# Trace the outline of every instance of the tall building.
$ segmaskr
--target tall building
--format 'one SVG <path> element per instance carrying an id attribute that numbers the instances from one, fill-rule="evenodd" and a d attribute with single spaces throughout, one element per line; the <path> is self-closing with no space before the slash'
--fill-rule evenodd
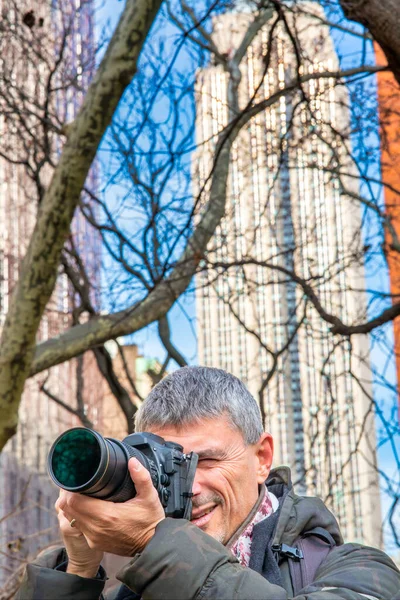
<path id="1" fill-rule="evenodd" d="M 347 195 L 357 192 L 357 177 L 348 152 L 350 142 L 343 142 L 349 130 L 348 98 L 345 89 L 326 77 L 309 80 L 303 87 L 309 99 L 307 106 L 298 94 L 284 96 L 247 123 L 232 146 L 226 213 L 209 246 L 209 260 L 224 264 L 235 261 L 255 262 L 226 270 L 222 268 L 204 270 L 197 278 L 198 351 L 200 364 L 223 368 L 241 378 L 260 403 L 265 422 L 275 439 L 275 464 L 290 464 L 297 490 L 322 497 L 338 517 L 346 539 L 382 545 L 379 489 L 376 467 L 374 418 L 370 399 L 369 340 L 359 337 L 352 340 L 351 359 L 349 343 L 332 337 L 329 328 L 306 299 L 303 290 L 287 275 L 288 271 L 313 284 L 325 310 L 350 324 L 366 312 L 364 270 L 359 257 L 361 221 L 359 206 Z M 266 98 L 296 77 L 296 59 L 291 42 L 282 24 L 276 27 L 270 49 L 268 23 L 254 40 L 242 62 L 239 100 L 242 110 L 254 95 L 256 101 Z M 227 75 L 222 66 L 211 64 L 199 72 L 197 84 L 197 152 L 194 178 L 197 191 L 207 187 L 216 135 L 227 122 Z M 321 26 L 320 19 L 302 14 L 290 17 L 301 48 L 303 75 L 338 69 L 338 61 L 328 29 Z M 250 13 L 226 13 L 213 20 L 213 37 L 220 52 L 229 57 L 238 46 L 251 18 Z M 301 6 L 321 17 L 323 11 L 311 2 Z M 346 174 L 339 180 L 334 171 L 338 163 Z M 271 65 L 265 69 L 265 55 L 271 50 Z"/>
<path id="2" fill-rule="evenodd" d="M 90 0 L 42 0 L 34 3 L 0 0 L 0 14 L 7 25 L 1 45 L 0 96 L 6 84 L 11 98 L 16 100 L 15 113 L 2 114 L 0 121 L 0 333 L 8 310 L 9 301 L 18 277 L 19 268 L 26 251 L 35 222 L 40 194 L 40 183 L 30 176 L 29 161 L 34 165 L 46 156 L 43 141 L 43 131 L 34 113 L 44 114 L 45 90 L 54 89 L 47 108 L 53 122 L 68 123 L 76 114 L 91 77 L 94 64 L 94 2 Z M 70 427 L 80 424 L 79 420 L 41 391 L 42 383 L 56 397 L 67 404 L 74 405 L 78 391 L 83 395 L 87 415 L 97 427 L 101 421 L 101 386 L 94 385 L 94 380 L 99 377 L 95 364 L 84 358 L 62 364 L 27 381 L 20 407 L 17 433 L 7 444 L 0 457 L 0 588 L 15 570 L 20 561 L 59 536 L 54 506 L 59 490 L 49 482 L 46 466 L 48 450 L 58 434 Z M 51 299 L 44 313 L 38 335 L 39 342 L 59 334 L 71 325 L 71 314 L 75 299 L 66 275 L 60 275 Z M 72 226 L 74 240 L 92 280 L 97 281 L 99 270 L 99 238 L 88 227 L 82 217 L 77 214 Z M 60 150 L 49 133 L 51 145 L 47 155 L 55 159 Z M 41 173 L 41 185 L 47 185 L 52 170 L 46 165 Z M 21 36 L 31 41 L 31 52 L 21 53 Z M 57 64 L 51 79 L 47 80 L 52 64 Z"/>

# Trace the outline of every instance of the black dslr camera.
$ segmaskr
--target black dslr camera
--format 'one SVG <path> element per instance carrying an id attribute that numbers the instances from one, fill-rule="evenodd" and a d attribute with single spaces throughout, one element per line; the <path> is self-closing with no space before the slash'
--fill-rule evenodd
<path id="1" fill-rule="evenodd" d="M 184 454 L 182 446 L 150 433 L 137 433 L 129 435 L 121 442 L 112 438 L 105 438 L 95 431 L 84 427 L 76 427 L 68 430 L 59 436 L 51 447 L 48 458 L 48 470 L 50 476 L 57 486 L 71 492 L 75 492 L 113 502 L 124 502 L 136 496 L 136 491 L 128 470 L 128 458 L 135 457 L 150 473 L 152 482 L 157 491 L 167 517 L 182 518 L 190 520 L 192 507 L 192 488 L 198 457 L 196 453 Z"/>

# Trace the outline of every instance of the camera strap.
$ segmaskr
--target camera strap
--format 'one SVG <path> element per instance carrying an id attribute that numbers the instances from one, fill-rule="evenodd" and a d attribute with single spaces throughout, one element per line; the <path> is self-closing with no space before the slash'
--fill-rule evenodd
<path id="1" fill-rule="evenodd" d="M 189 466 L 187 476 L 187 488 L 191 492 L 184 492 L 182 495 L 186 500 L 184 513 L 183 518 L 187 520 L 191 520 L 192 506 L 192 500 L 193 495 L 192 490 L 195 474 L 198 462 L 198 455 L 192 451 L 190 454 L 186 455 L 189 460 Z"/>

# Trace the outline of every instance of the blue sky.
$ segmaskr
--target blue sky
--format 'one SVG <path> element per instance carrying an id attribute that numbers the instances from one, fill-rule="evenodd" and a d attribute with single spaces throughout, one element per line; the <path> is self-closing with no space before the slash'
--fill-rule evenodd
<path id="1" fill-rule="evenodd" d="M 184 355 L 188 362 L 192 364 L 196 363 L 197 353 L 197 348 L 196 339 L 194 333 L 195 304 L 194 295 L 190 293 L 175 304 L 169 315 L 172 341 L 175 343 L 180 352 Z M 147 328 L 125 338 L 125 341 L 129 343 L 136 343 L 139 347 L 143 355 L 147 357 L 156 358 L 162 362 L 165 356 L 165 350 L 158 338 L 157 329 L 157 325 L 153 324 Z M 110 33 L 115 27 L 117 23 L 124 6 L 124 2 L 120 0 L 108 0 L 105 2 L 98 0 L 98 4 L 96 29 L 99 37 L 104 28 Z M 170 370 L 178 367 L 172 360 L 167 368 Z M 118 193 L 118 189 L 114 188 L 109 189 L 109 194 L 114 194 Z"/>
<path id="2" fill-rule="evenodd" d="M 196 363 L 196 341 L 194 332 L 195 322 L 195 304 L 193 294 L 184 297 L 175 306 L 169 315 L 173 341 L 191 364 Z M 343 69 L 359 63 L 360 57 L 363 53 L 373 61 L 371 44 L 364 45 L 360 38 L 336 31 L 332 35 Z M 156 326 L 154 325 L 128 338 L 129 342 L 133 341 L 138 344 L 141 351 L 145 356 L 158 358 L 161 362 L 166 353 L 158 339 Z M 384 374 L 387 381 L 392 384 L 396 384 L 395 366 L 393 358 L 388 360 L 382 343 L 376 338 L 371 345 L 371 361 L 377 371 Z M 115 26 L 124 5 L 122 0 L 107 0 L 98 12 L 98 32 L 107 22 L 110 32 Z M 377 268 L 367 270 L 366 276 L 368 288 L 389 291 L 388 275 L 384 262 Z M 374 396 L 384 414 L 389 418 L 394 399 L 394 395 L 376 379 L 374 389 Z M 394 470 L 393 454 L 390 444 L 385 444 L 379 451 L 379 464 L 384 471 L 389 472 Z M 385 330 L 385 339 L 390 348 L 393 344 L 393 329 L 390 323 Z M 372 165 L 370 174 L 379 176 L 379 169 L 378 165 Z M 385 513 L 388 506 L 388 499 L 383 497 L 383 512 Z M 181 309 L 182 305 L 188 317 L 186 317 Z M 374 92 L 374 84 L 371 85 L 372 95 Z M 360 31 L 362 27 L 352 26 Z"/>

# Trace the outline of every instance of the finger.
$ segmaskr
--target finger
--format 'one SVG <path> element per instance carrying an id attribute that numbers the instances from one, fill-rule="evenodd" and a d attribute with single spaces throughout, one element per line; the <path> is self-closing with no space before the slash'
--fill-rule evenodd
<path id="1" fill-rule="evenodd" d="M 79 495 L 62 489 L 60 491 L 59 497 L 56 503 L 57 504 L 59 509 L 64 510 L 65 510 L 70 503 L 73 497 Z"/>
<path id="2" fill-rule="evenodd" d="M 56 502 L 55 503 L 55 508 L 58 514 L 59 509 L 60 510 L 62 510 L 62 506 L 65 505 L 65 500 L 67 492 L 65 490 L 61 489 L 60 488 L 59 495 L 59 496 Z"/>
<path id="3" fill-rule="evenodd" d="M 137 497 L 148 497 L 152 495 L 156 495 L 158 497 L 157 493 L 153 485 L 149 471 L 135 458 L 131 458 L 128 463 L 128 468 L 132 479 L 135 485 Z"/>
<path id="4" fill-rule="evenodd" d="M 78 523 L 75 523 L 74 527 L 71 527 L 70 520 L 61 509 L 57 515 L 59 523 L 59 526 L 62 532 L 70 537 L 81 537 L 83 534 L 79 527 Z"/>
<path id="5" fill-rule="evenodd" d="M 95 516 L 104 513 L 109 507 L 109 502 L 76 493 L 67 492 L 67 494 L 61 499 L 59 499 L 59 506 L 62 510 L 73 518 L 74 517 L 78 518 Z"/>

